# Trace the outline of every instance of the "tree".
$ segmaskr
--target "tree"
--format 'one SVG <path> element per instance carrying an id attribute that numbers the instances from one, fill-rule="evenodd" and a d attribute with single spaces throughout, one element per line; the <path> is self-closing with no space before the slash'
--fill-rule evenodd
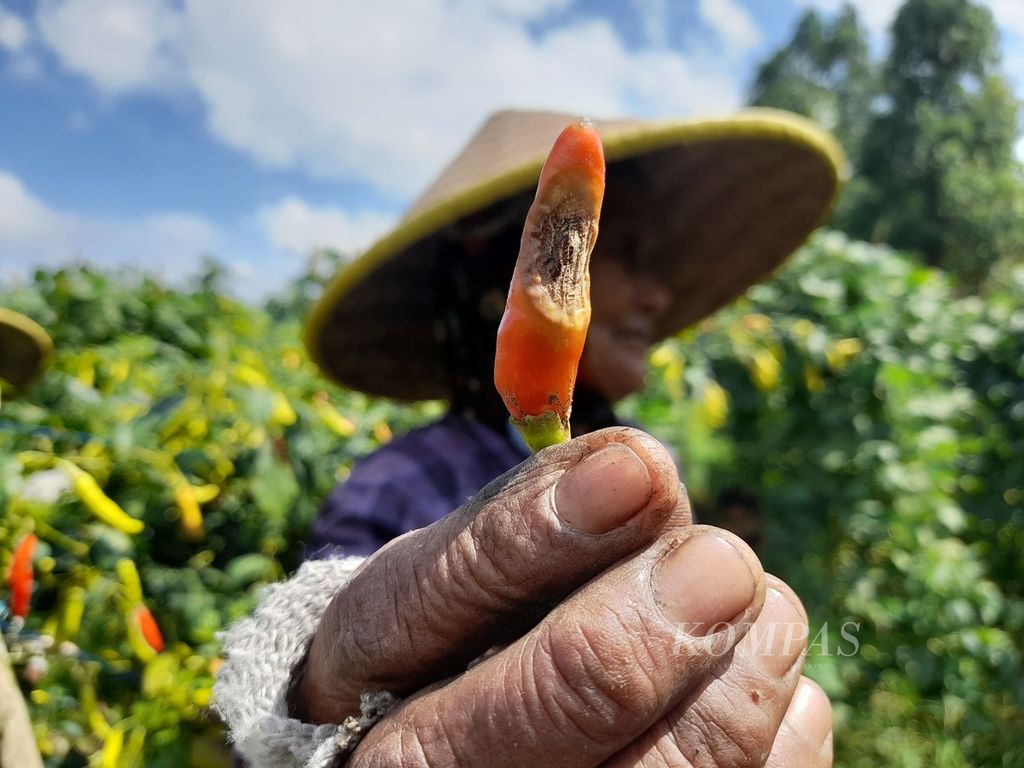
<path id="1" fill-rule="evenodd" d="M 998 261 L 1019 261 L 1024 250 L 1024 171 L 1014 153 L 1018 130 L 1018 104 L 999 69 L 996 28 L 989 10 L 970 0 L 908 0 L 900 9 L 891 29 L 891 50 L 876 72 L 854 10 L 848 4 L 831 24 L 812 11 L 803 16 L 791 41 L 760 67 L 751 95 L 752 104 L 781 107 L 807 115 L 833 130 L 848 152 L 855 174 L 837 208 L 832 224 L 860 239 L 886 243 L 919 254 L 929 265 L 941 266 L 958 274 L 964 287 L 977 289 Z"/>
<path id="2" fill-rule="evenodd" d="M 892 28 L 892 49 L 883 74 L 884 107 L 873 118 L 856 161 L 861 181 L 841 210 L 838 223 L 856 237 L 883 241 L 921 254 L 928 264 L 953 269 L 971 286 L 978 284 L 1000 256 L 1015 255 L 1024 244 L 1024 229 L 1020 215 L 1024 201 L 1021 167 L 1014 154 L 1018 107 L 1002 75 L 998 72 L 997 31 L 990 12 L 968 0 L 910 0 L 900 9 Z"/>
<path id="3" fill-rule="evenodd" d="M 848 153 L 855 154 L 868 125 L 870 107 L 876 88 L 876 81 L 865 34 L 859 22 L 855 8 L 846 3 L 834 21 L 827 23 L 813 10 L 807 11 L 801 19 L 791 41 L 760 66 L 750 96 L 751 105 L 783 108 L 810 117 L 834 132 Z"/>

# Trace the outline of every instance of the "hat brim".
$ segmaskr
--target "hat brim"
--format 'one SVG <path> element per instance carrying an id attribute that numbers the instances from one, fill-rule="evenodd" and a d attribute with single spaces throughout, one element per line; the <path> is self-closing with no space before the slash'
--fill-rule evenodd
<path id="1" fill-rule="evenodd" d="M 658 328 L 658 339 L 665 338 L 714 312 L 766 277 L 786 259 L 829 214 L 846 171 L 843 152 L 831 136 L 806 119 L 777 110 L 749 110 L 727 118 L 638 124 L 602 133 L 611 190 L 617 170 L 644 163 L 657 178 L 641 212 L 616 210 L 606 204 L 602 211 L 601 232 L 608 231 L 617 216 L 645 216 L 647 231 L 660 238 L 662 276 L 672 288 L 673 299 Z M 334 277 L 307 318 L 304 337 L 307 350 L 325 375 L 346 386 L 371 394 L 409 401 L 449 397 L 448 386 L 435 325 L 433 241 L 447 228 L 506 200 L 535 188 L 545 157 L 541 156 L 444 199 L 405 220 Z"/>
<path id="2" fill-rule="evenodd" d="M 53 351 L 52 341 L 43 328 L 29 318 L 6 308 L 0 307 L 0 372 L 0 378 L 13 387 L 15 391 L 24 391 L 38 378 L 48 365 Z"/>

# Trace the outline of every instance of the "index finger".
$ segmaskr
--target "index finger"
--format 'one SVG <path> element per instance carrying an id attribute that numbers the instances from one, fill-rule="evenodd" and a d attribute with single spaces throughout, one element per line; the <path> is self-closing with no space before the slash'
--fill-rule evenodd
<path id="1" fill-rule="evenodd" d="M 637 430 L 612 427 L 545 450 L 486 487 L 477 497 L 440 522 L 403 536 L 373 556 L 334 599 L 312 644 L 311 655 L 329 659 L 330 676 L 319 675 L 303 681 L 301 692 L 312 720 L 335 722 L 357 710 L 360 692 L 383 689 L 402 695 L 459 672 L 490 647 L 517 638 L 565 596 L 621 558 L 649 544 L 666 525 L 688 525 L 689 513 L 671 457 L 657 440 Z"/>

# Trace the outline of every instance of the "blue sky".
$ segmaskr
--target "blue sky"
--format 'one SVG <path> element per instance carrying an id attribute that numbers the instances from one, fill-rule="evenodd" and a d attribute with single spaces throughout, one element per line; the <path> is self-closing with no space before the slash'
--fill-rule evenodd
<path id="1" fill-rule="evenodd" d="M 0 281 L 21 280 L 37 265 L 52 266 L 80 259 L 102 264 L 139 266 L 177 281 L 193 273 L 202 255 L 214 255 L 231 268 L 235 293 L 254 300 L 273 292 L 302 270 L 306 252 L 319 245 L 355 252 L 383 233 L 491 111 L 504 106 L 550 108 L 596 116 L 676 117 L 727 112 L 741 106 L 756 63 L 786 40 L 806 7 L 834 12 L 841 0 L 302 0 L 284 3 L 277 0 L 0 0 Z M 1002 33 L 1006 68 L 1019 90 L 1024 77 L 1024 0 L 990 0 Z M 899 0 L 862 0 L 856 4 L 878 48 Z"/>

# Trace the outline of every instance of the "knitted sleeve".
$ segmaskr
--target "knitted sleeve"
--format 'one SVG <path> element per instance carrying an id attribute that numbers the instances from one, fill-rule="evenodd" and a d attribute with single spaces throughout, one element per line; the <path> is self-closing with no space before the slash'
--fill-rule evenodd
<path id="1" fill-rule="evenodd" d="M 213 693 L 214 707 L 228 727 L 230 739 L 252 768 L 330 768 L 351 739 L 352 729 L 337 725 L 314 725 L 289 717 L 287 695 L 297 667 L 304 662 L 308 646 L 332 597 L 351 577 L 363 558 L 346 557 L 304 563 L 291 580 L 270 587 L 253 614 L 232 626 L 224 635 L 224 661 L 218 673 Z"/>

